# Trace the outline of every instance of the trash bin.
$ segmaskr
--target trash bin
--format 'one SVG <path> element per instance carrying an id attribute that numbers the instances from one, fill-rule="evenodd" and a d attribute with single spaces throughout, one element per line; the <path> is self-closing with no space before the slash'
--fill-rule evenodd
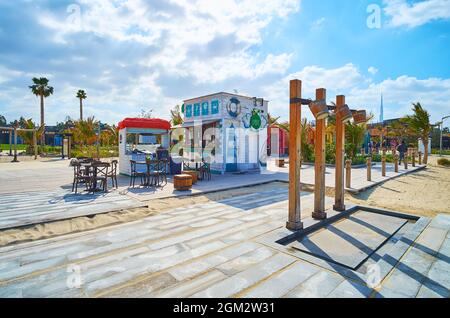
<path id="1" fill-rule="evenodd" d="M 181 174 L 182 172 L 182 157 L 180 156 L 171 156 L 170 159 L 170 174 L 173 175 Z"/>

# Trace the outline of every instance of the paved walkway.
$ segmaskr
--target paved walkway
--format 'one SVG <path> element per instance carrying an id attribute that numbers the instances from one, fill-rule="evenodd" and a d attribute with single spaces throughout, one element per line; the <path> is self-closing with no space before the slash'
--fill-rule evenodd
<path id="1" fill-rule="evenodd" d="M 192 191 L 184 192 L 175 191 L 170 177 L 167 185 L 162 188 L 129 188 L 129 178 L 125 176 L 119 176 L 119 189 L 103 195 L 90 196 L 86 194 L 74 195 L 71 192 L 73 173 L 68 160 L 54 159 L 56 160 L 13 163 L 0 163 L 0 229 L 40 223 L 46 221 L 52 221 L 81 216 L 91 215 L 151 204 L 151 200 L 159 198 L 186 196 L 249 186 L 276 181 L 288 182 L 288 168 L 277 168 L 270 163 L 268 173 L 239 175 L 232 174 L 220 175 L 213 175 L 211 181 L 202 181 L 193 186 Z M 381 176 L 381 166 L 374 166 L 373 171 L 373 182 L 366 181 L 366 168 L 353 168 L 352 181 L 352 187 L 346 191 L 357 192 L 406 173 L 415 171 L 421 167 L 412 168 L 407 171 L 403 169 L 398 174 L 393 172 L 393 166 L 388 166 L 386 178 Z M 301 179 L 304 184 L 314 185 L 314 167 L 305 165 L 302 169 Z M 334 168 L 327 168 L 326 183 L 327 187 L 334 187 Z"/>
<path id="2" fill-rule="evenodd" d="M 178 208 L 134 222 L 76 234 L 0 248 L 0 297 L 214 297 L 365 297 L 420 296 L 429 295 L 448 298 L 450 270 L 449 263 L 450 250 L 449 239 L 450 216 L 439 216 L 427 227 L 428 222 L 422 224 L 425 230 L 418 231 L 414 246 L 398 256 L 400 261 L 382 284 L 379 292 L 350 277 L 269 246 L 260 242 L 259 238 L 285 226 L 287 203 L 286 188 L 232 198 L 220 201 Z M 313 202 L 313 194 L 302 193 L 305 222 L 309 219 Z M 394 245 L 411 243 L 399 238 Z M 326 206 L 330 207 L 332 200 L 328 198 Z M 388 250 L 382 252 L 386 255 L 390 255 Z"/>

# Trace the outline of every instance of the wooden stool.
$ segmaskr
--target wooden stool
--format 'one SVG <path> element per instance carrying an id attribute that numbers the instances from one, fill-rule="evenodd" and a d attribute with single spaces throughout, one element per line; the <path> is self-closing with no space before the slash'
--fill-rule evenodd
<path id="1" fill-rule="evenodd" d="M 276 166 L 281 168 L 285 167 L 285 159 L 276 159 Z"/>
<path id="2" fill-rule="evenodd" d="M 175 175 L 174 178 L 174 186 L 175 190 L 182 191 L 187 191 L 191 190 L 192 186 L 192 176 L 188 174 L 182 174 L 180 175 Z"/>
<path id="3" fill-rule="evenodd" d="M 198 172 L 196 171 L 183 171 L 183 175 L 184 174 L 192 176 L 192 184 L 196 184 L 198 181 Z"/>

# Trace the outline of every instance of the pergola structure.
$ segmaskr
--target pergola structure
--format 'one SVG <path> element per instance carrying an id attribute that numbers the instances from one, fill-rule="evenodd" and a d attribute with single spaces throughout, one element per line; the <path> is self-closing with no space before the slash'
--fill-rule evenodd
<path id="1" fill-rule="evenodd" d="M 344 183 L 345 133 L 345 124 L 353 118 L 356 123 L 361 123 L 366 121 L 366 112 L 363 110 L 350 110 L 348 106 L 345 102 L 345 96 L 341 95 L 336 97 L 336 105 L 326 105 L 326 90 L 322 88 L 316 89 L 316 100 L 306 99 L 302 99 L 302 81 L 293 79 L 290 83 L 290 130 L 289 147 L 290 151 L 289 180 L 289 213 L 287 227 L 289 230 L 296 231 L 302 230 L 300 193 L 301 156 L 301 109 L 302 105 L 308 105 L 316 119 L 315 146 L 315 176 L 314 207 L 313 218 L 321 220 L 326 219 L 327 215 L 325 211 L 325 174 L 326 170 L 325 161 L 325 142 L 326 118 L 330 115 L 330 111 L 334 111 L 336 115 L 336 150 L 335 193 L 335 203 L 333 207 L 335 211 L 345 211 L 344 196 L 345 192 Z"/>
<path id="2" fill-rule="evenodd" d="M 12 135 L 14 132 L 14 158 L 12 162 L 19 162 L 17 158 L 17 133 L 21 131 L 28 132 L 33 132 L 33 133 L 34 156 L 36 161 L 38 153 L 37 144 L 37 129 L 28 129 L 20 128 L 16 125 L 12 127 L 0 127 L 0 130 L 9 131 L 10 156 L 11 154 L 12 156 L 12 147 L 11 149 L 12 143 Z"/>

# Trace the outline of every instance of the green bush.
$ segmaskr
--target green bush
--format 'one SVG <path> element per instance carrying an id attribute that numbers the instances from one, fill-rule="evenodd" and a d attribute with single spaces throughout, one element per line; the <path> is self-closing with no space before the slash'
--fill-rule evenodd
<path id="1" fill-rule="evenodd" d="M 440 149 L 432 149 L 432 154 L 436 155 L 440 154 Z M 443 150 L 442 153 L 444 155 L 450 155 L 450 150 Z"/>
<path id="2" fill-rule="evenodd" d="M 9 144 L 0 144 L 0 147 L 2 151 L 8 151 L 8 153 L 10 148 Z M 18 144 L 17 146 L 17 150 L 20 151 L 26 150 L 27 145 L 22 144 Z M 12 149 L 14 150 L 14 145 L 12 145 Z"/>
<path id="3" fill-rule="evenodd" d="M 442 158 L 437 161 L 438 165 L 444 166 L 446 167 L 450 167 L 450 160 L 445 158 Z"/>
<path id="4" fill-rule="evenodd" d="M 77 147 L 72 149 L 72 154 L 71 152 L 72 157 L 76 158 L 77 157 L 88 157 L 92 158 L 97 157 L 97 147 L 95 146 L 84 146 L 82 147 Z M 118 146 L 101 146 L 100 149 L 100 158 L 107 158 L 118 157 L 119 155 Z"/>

